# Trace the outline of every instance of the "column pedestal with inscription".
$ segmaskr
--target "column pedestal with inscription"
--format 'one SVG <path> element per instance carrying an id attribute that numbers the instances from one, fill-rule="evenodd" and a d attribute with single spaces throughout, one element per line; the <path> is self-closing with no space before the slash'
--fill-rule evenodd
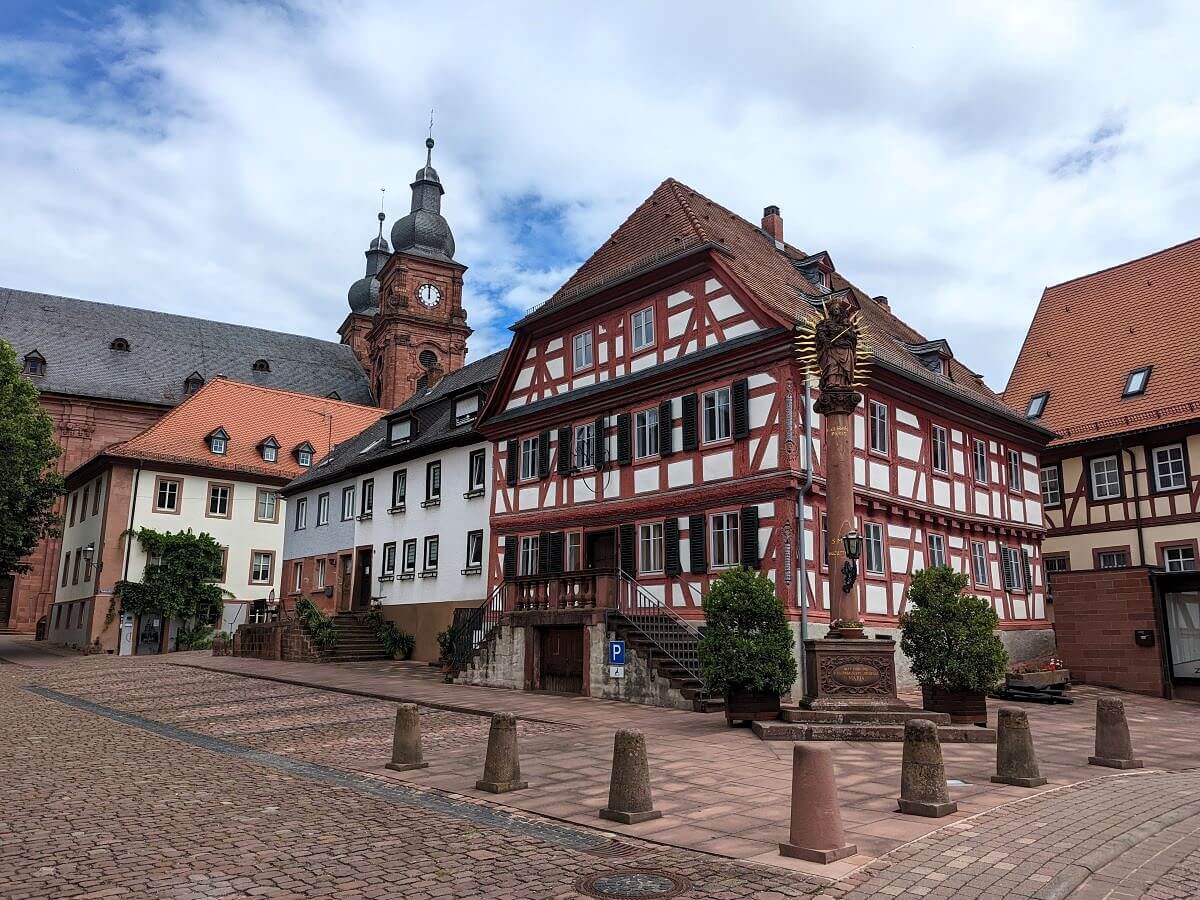
<path id="1" fill-rule="evenodd" d="M 859 639 L 828 638 L 805 640 L 805 678 L 806 692 L 799 706 L 809 710 L 853 712 L 897 712 L 909 710 L 909 706 L 899 700 L 896 693 L 895 642 L 890 639 Z"/>

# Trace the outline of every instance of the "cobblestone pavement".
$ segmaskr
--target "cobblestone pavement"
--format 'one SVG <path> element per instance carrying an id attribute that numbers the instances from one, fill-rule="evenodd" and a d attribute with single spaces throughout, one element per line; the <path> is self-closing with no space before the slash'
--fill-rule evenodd
<path id="1" fill-rule="evenodd" d="M 655 896 L 669 888 L 679 897 L 772 900 L 813 894 L 843 900 L 892 896 L 1121 899 L 1145 896 L 1173 900 L 1200 897 L 1200 770 L 1150 771 L 1111 775 L 1089 768 L 1089 780 L 1040 793 L 964 818 L 932 823 L 936 829 L 835 882 L 785 868 L 742 863 L 625 834 L 558 821 L 508 807 L 512 795 L 482 801 L 372 772 L 389 753 L 394 704 L 289 684 L 259 681 L 143 660 L 90 657 L 42 668 L 0 665 L 0 898 L 103 897 L 236 897 L 571 898 L 583 896 Z M 451 710 L 422 709 L 427 753 L 484 747 L 487 719 Z M 579 728 L 544 721 L 521 721 L 523 739 L 570 745 Z M 597 887 L 624 888 L 625 894 L 581 893 L 586 878 L 608 875 Z"/>

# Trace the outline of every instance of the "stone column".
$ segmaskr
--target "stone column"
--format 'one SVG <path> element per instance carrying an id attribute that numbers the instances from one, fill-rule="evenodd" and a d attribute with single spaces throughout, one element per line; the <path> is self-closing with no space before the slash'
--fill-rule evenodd
<path id="1" fill-rule="evenodd" d="M 843 537 L 854 529 L 854 498 L 852 412 L 862 397 L 855 391 L 837 391 L 828 394 L 823 392 L 815 407 L 824 416 L 822 449 L 825 469 L 827 498 L 830 610 L 831 620 L 858 620 L 857 585 L 845 592 L 842 568 L 846 558 Z"/>

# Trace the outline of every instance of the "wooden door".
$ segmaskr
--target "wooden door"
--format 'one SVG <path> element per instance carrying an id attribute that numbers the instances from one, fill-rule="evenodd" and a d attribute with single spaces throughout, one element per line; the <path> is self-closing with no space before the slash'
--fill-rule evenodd
<path id="1" fill-rule="evenodd" d="M 0 576 L 0 630 L 7 627 L 11 611 L 11 603 L 14 591 L 15 578 L 11 575 Z"/>
<path id="2" fill-rule="evenodd" d="M 586 564 L 588 569 L 600 571 L 614 571 L 616 564 L 615 531 L 611 530 L 587 533 L 586 546 L 587 559 Z"/>
<path id="3" fill-rule="evenodd" d="M 370 606 L 372 594 L 372 560 L 373 548 L 359 548 L 358 553 L 357 578 L 355 589 L 354 610 L 366 609 Z"/>
<path id="4" fill-rule="evenodd" d="M 342 555 L 339 562 L 340 570 L 340 586 L 337 607 L 339 611 L 349 611 L 351 604 L 352 564 L 352 557 L 348 555 Z"/>
<path id="5" fill-rule="evenodd" d="M 540 629 L 540 656 L 541 662 L 540 683 L 541 689 L 551 692 L 569 694 L 583 694 L 583 650 L 584 628 L 580 626 L 567 627 L 553 627 Z"/>

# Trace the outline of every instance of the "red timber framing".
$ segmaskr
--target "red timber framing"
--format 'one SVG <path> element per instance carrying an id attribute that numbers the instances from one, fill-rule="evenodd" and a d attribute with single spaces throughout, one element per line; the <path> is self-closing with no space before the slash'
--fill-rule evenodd
<path id="1" fill-rule="evenodd" d="M 558 557 L 539 572 L 563 573 L 575 542 L 581 569 L 589 570 L 589 535 L 606 531 L 635 545 L 617 548 L 616 561 L 645 589 L 685 617 L 701 617 L 701 597 L 722 570 L 722 550 L 757 563 L 774 581 L 791 617 L 799 617 L 798 538 L 805 537 L 810 609 L 816 622 L 828 619 L 820 530 L 825 501 L 821 462 L 822 417 L 813 412 L 814 482 L 801 529 L 798 495 L 803 481 L 803 376 L 793 354 L 793 323 L 754 296 L 727 267 L 725 249 L 704 244 L 641 274 L 522 323 L 478 427 L 494 444 L 489 591 L 522 572 L 521 538 L 536 538 Z M 1046 628 L 1040 549 L 1043 532 L 1037 457 L 1043 439 L 1020 424 L 879 366 L 853 419 L 858 527 L 880 526 L 882 571 L 864 571 L 858 583 L 861 618 L 875 626 L 895 626 L 912 572 L 928 564 L 931 534 L 939 536 L 945 562 L 972 577 L 972 591 L 992 601 L 1006 628 Z M 867 400 L 887 406 L 886 448 L 870 450 Z M 934 470 L 933 427 L 945 429 L 945 472 Z M 656 440 L 638 441 L 640 413 L 655 423 Z M 975 440 L 982 441 L 981 470 L 974 471 Z M 1010 450 L 1017 452 L 1011 488 L 1008 469 Z M 587 334 L 577 357 L 574 337 Z M 635 330 L 644 346 L 633 348 Z"/>

